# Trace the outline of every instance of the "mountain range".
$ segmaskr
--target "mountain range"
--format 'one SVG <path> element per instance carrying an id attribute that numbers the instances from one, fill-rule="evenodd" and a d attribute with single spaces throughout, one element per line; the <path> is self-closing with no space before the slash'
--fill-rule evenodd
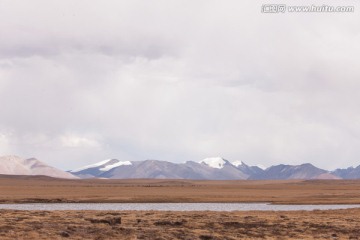
<path id="1" fill-rule="evenodd" d="M 334 171 L 329 171 L 318 168 L 309 163 L 298 165 L 286 165 L 282 164 L 269 167 L 265 169 L 255 166 L 250 166 L 241 161 L 237 161 L 231 162 L 220 157 L 207 158 L 199 162 L 189 161 L 182 163 L 173 163 L 165 161 L 154 160 L 136 161 L 122 161 L 115 159 L 110 159 L 74 170 L 69 172 L 81 178 L 107 178 L 114 179 L 137 178 L 183 179 L 196 179 L 225 180 L 259 180 L 282 179 L 337 179 L 360 178 L 360 168 L 338 169 Z"/>
<path id="2" fill-rule="evenodd" d="M 138 178 L 177 179 L 218 180 L 250 180 L 295 179 L 360 179 L 360 166 L 343 169 L 337 169 L 333 171 L 329 171 L 318 168 L 309 163 L 298 165 L 287 165 L 283 164 L 271 166 L 265 169 L 255 166 L 250 166 L 241 161 L 229 161 L 223 158 L 219 157 L 206 158 L 198 162 L 192 161 L 188 161 L 184 163 L 174 163 L 166 161 L 155 160 L 133 161 L 124 161 L 116 159 L 109 159 L 90 165 L 66 172 L 50 166 L 34 158 L 25 159 L 15 156 L 5 156 L 0 158 L 0 174 L 13 175 L 42 175 L 59 178 L 96 178 L 115 179 Z"/>

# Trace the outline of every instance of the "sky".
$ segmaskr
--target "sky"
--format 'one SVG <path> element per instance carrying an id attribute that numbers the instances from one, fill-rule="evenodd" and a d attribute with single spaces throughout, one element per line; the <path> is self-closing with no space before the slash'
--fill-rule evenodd
<path id="1" fill-rule="evenodd" d="M 332 6 L 350 5 L 355 7 L 354 13 L 261 13 L 262 4 L 279 2 L 244 0 L 191 0 L 140 0 L 102 1 L 82 0 L 40 1 L 0 0 L 0 155 L 17 155 L 25 158 L 34 157 L 61 169 L 68 170 L 110 158 L 132 161 L 150 159 L 164 160 L 172 162 L 199 161 L 204 158 L 220 156 L 231 161 L 240 160 L 250 165 L 299 164 L 309 162 L 319 167 L 327 169 L 360 165 L 360 3 L 356 1 L 331 1 Z M 295 1 L 291 4 L 304 5 L 320 4 L 318 1 Z"/>

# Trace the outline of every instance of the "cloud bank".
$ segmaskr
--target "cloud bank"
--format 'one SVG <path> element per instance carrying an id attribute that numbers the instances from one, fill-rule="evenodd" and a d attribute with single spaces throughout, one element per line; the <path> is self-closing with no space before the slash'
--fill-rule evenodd
<path id="1" fill-rule="evenodd" d="M 346 5 L 355 5 L 355 13 L 312 13 L 262 14 L 260 1 L 136 1 L 36 1 L 31 2 L 13 1 L 0 1 L 0 154 L 16 154 L 28 157 L 34 156 L 55 166 L 67 169 L 109 158 L 128 160 L 155 159 L 173 161 L 199 160 L 209 156 L 222 156 L 231 160 L 241 160 L 249 164 L 261 164 L 267 166 L 279 163 L 295 164 L 309 162 L 327 169 L 359 164 L 360 148 L 360 66 L 360 27 L 359 2 L 347 0 Z M 302 0 L 300 5 L 317 3 Z M 344 1 L 335 1 L 331 4 L 344 5 Z"/>

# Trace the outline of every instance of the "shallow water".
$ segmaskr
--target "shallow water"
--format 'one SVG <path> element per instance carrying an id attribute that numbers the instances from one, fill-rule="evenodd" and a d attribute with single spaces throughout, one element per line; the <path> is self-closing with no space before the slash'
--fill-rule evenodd
<path id="1" fill-rule="evenodd" d="M 151 210 L 158 211 L 251 211 L 255 210 L 260 211 L 284 211 L 305 210 L 309 211 L 318 209 L 319 210 L 342 209 L 353 208 L 360 208 L 360 205 L 273 205 L 266 203 L 35 203 L 31 204 L 0 204 L 0 209 L 27 210 L 44 210 L 48 211 L 57 210 L 115 210 L 128 210 L 147 211 Z"/>

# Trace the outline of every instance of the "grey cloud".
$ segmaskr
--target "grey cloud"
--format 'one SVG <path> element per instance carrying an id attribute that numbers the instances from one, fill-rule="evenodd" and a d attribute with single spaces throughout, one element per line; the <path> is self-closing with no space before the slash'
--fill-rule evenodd
<path id="1" fill-rule="evenodd" d="M 176 55 L 175 47 L 161 39 L 153 39 L 149 41 L 135 41 L 130 43 L 125 41 L 103 42 L 80 43 L 72 42 L 72 39 L 63 40 L 53 39 L 48 39 L 29 45 L 29 44 L 25 42 L 12 44 L 0 44 L 0 58 L 4 59 L 19 58 L 27 58 L 37 56 L 48 58 L 52 58 L 65 53 L 72 54 L 100 54 L 107 55 L 111 57 L 121 57 L 125 60 L 129 58 L 137 57 L 141 57 L 149 59 L 157 59 L 163 56 L 169 56 Z"/>
<path id="2" fill-rule="evenodd" d="M 0 154 L 8 153 L 38 157 L 56 166 L 66 169 L 111 157 L 127 160 L 159 159 L 173 161 L 198 160 L 205 157 L 219 155 L 232 160 L 239 159 L 251 164 L 269 165 L 281 162 L 292 163 L 312 162 L 320 167 L 331 168 L 358 165 L 360 127 L 358 102 L 360 50 L 358 44 L 359 14 L 299 14 L 267 15 L 260 12 L 261 3 L 230 1 L 221 4 L 216 1 L 183 2 L 151 1 L 109 1 L 100 5 L 93 1 L 77 3 L 58 0 L 53 6 L 46 1 L 36 1 L 29 5 L 13 1 L 2 6 L 0 12 L 0 32 L 2 37 L 0 41 Z"/>

